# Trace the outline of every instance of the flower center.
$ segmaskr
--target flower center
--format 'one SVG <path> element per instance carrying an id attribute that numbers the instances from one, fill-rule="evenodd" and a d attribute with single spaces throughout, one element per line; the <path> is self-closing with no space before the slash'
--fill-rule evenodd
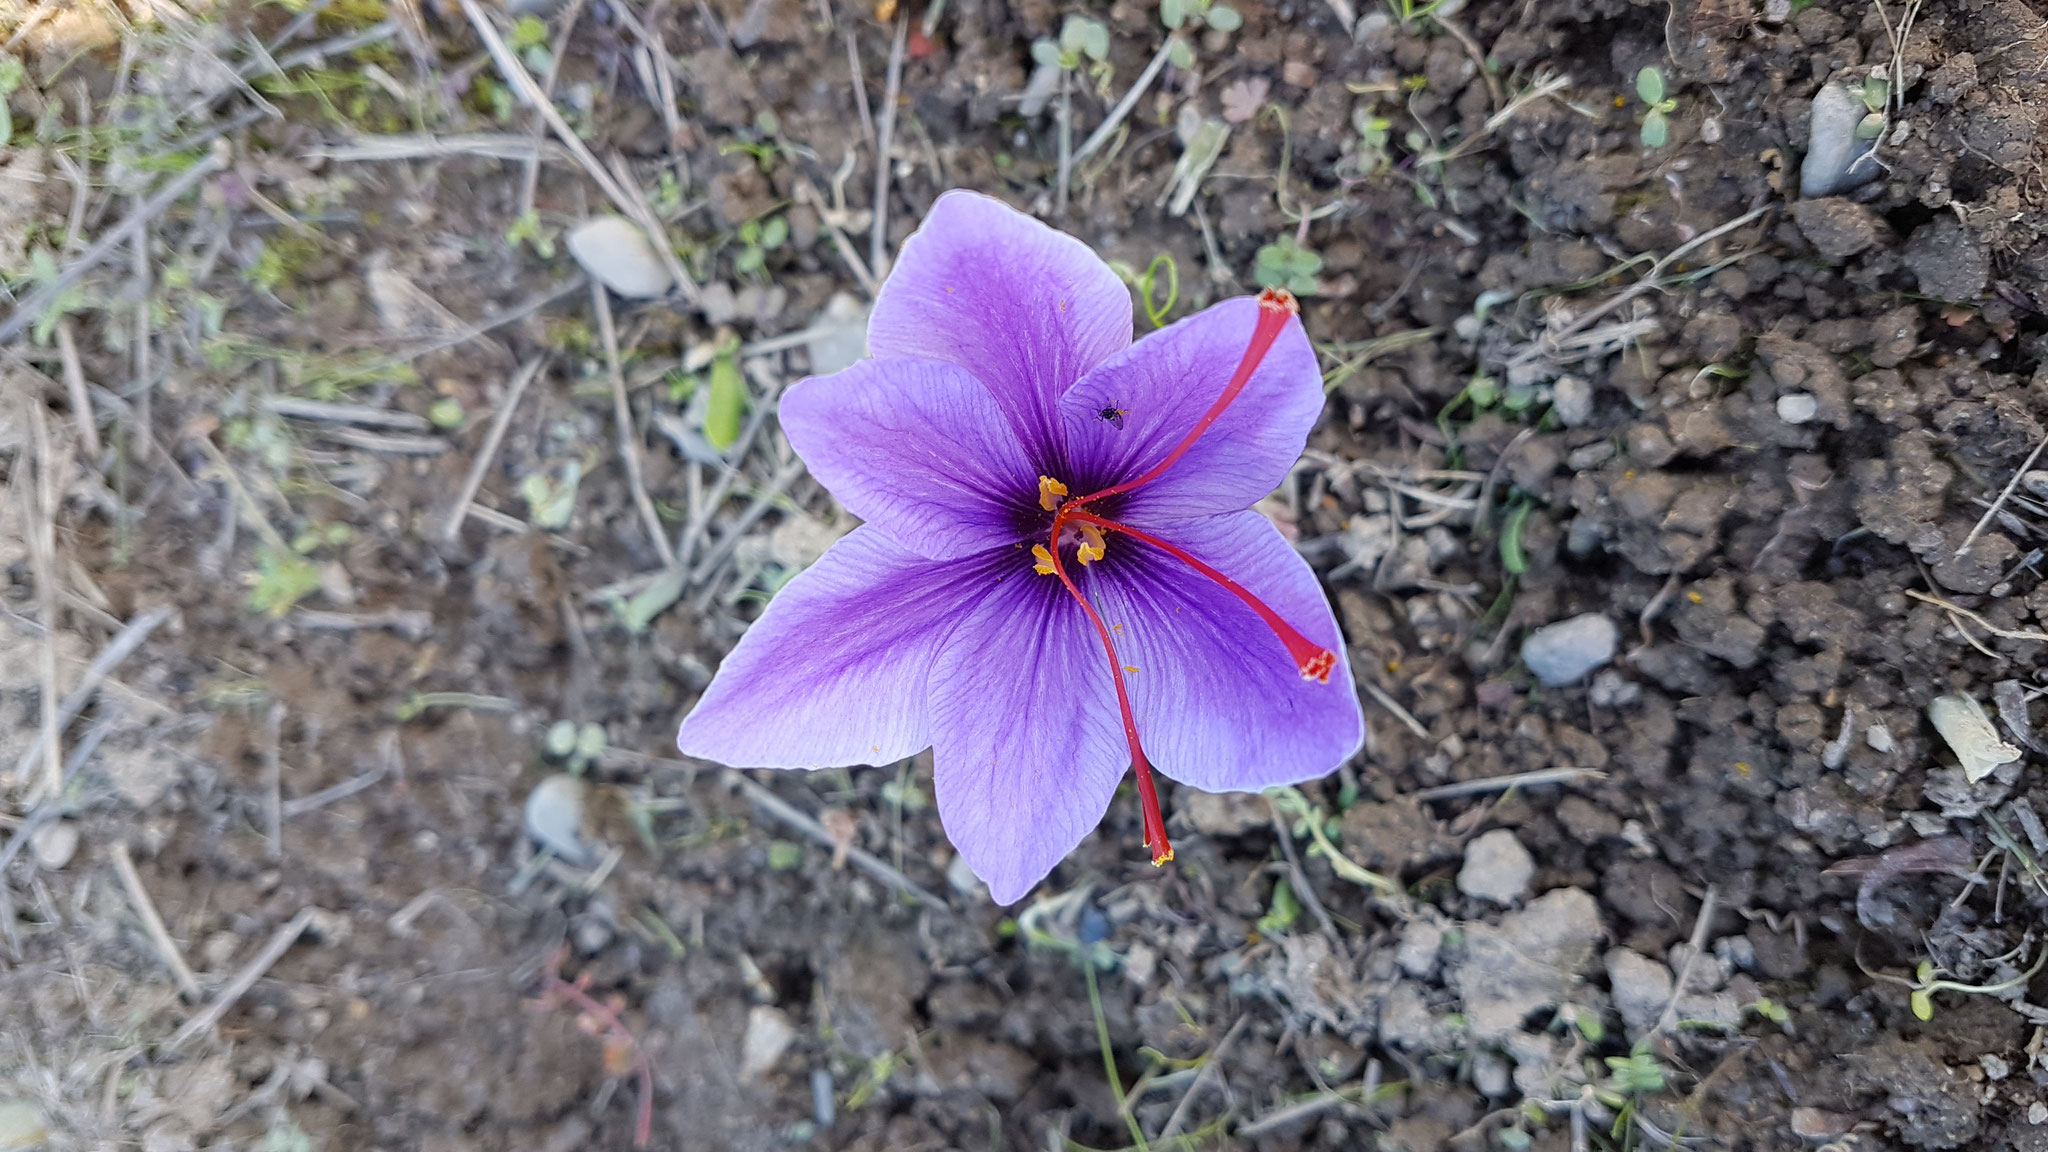
<path id="1" fill-rule="evenodd" d="M 1141 488 L 1161 478 L 1212 426 L 1244 389 L 1290 317 L 1300 312 L 1294 297 L 1284 289 L 1269 289 L 1259 295 L 1259 319 L 1245 353 L 1224 390 L 1176 447 L 1157 465 L 1136 478 L 1071 500 L 1066 485 L 1049 476 L 1039 477 L 1039 505 L 1054 515 L 1046 543 L 1033 545 L 1034 572 L 1055 576 L 1081 607 L 1096 632 L 1107 656 L 1139 792 L 1147 847 L 1151 849 L 1155 866 L 1173 859 L 1149 764 L 1141 745 L 1124 677 L 1126 666 L 1119 657 L 1110 630 L 1068 573 L 1061 552 L 1071 545 L 1081 566 L 1102 560 L 1106 553 L 1105 531 L 1121 533 L 1172 556 L 1248 605 L 1283 643 L 1304 680 L 1326 684 L 1336 664 L 1336 654 L 1307 638 L 1246 588 L 1187 551 L 1146 532 L 1090 511 L 1088 505 Z"/>

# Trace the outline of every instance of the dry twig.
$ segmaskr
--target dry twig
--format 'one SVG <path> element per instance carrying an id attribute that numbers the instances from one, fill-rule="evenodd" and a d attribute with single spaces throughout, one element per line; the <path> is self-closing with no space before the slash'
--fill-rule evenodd
<path id="1" fill-rule="evenodd" d="M 440 533 L 443 544 L 453 544 L 464 521 L 470 514 L 472 505 L 483 480 L 505 436 L 514 413 L 524 393 L 545 364 L 545 357 L 537 357 L 524 364 L 515 375 L 507 395 L 500 405 L 484 443 L 474 460 Z"/>
<path id="2" fill-rule="evenodd" d="M 117 840 L 109 848 L 109 856 L 134 909 L 161 958 L 189 1002 L 197 1003 L 203 996 L 202 988 L 184 959 L 141 879 L 125 843 Z"/>
<path id="3" fill-rule="evenodd" d="M 175 1052 L 198 1036 L 211 1030 L 234 1004 L 280 959 L 311 923 L 317 910 L 306 906 L 273 934 L 259 954 L 239 971 L 211 1002 L 177 1031 L 166 1045 L 166 1051 Z"/>
<path id="4" fill-rule="evenodd" d="M 619 447 L 632 499 L 653 544 L 665 567 L 675 567 L 676 557 L 645 485 L 640 445 L 635 430 L 620 363 L 617 335 L 606 287 L 594 281 L 591 286 L 593 306 L 598 322 L 612 394 Z"/>

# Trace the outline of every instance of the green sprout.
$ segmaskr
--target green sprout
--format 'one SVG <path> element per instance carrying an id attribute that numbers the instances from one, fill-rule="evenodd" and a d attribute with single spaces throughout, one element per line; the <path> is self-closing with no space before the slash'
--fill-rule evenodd
<path id="1" fill-rule="evenodd" d="M 1328 816 L 1298 788 L 1279 786 L 1265 790 L 1265 795 L 1271 800 L 1282 816 L 1293 821 L 1292 834 L 1298 838 L 1306 834 L 1313 842 L 1308 855 L 1320 855 L 1328 859 L 1335 874 L 1346 881 L 1376 890 L 1387 895 L 1399 895 L 1402 889 L 1395 881 L 1363 868 L 1342 853 L 1331 840 L 1329 825 L 1337 824 L 1336 819 Z"/>
<path id="2" fill-rule="evenodd" d="M 1640 139 L 1644 147 L 1652 149 L 1663 147 L 1668 141 L 1670 128 L 1669 115 L 1677 109 L 1676 101 L 1667 97 L 1665 78 L 1660 69 L 1649 65 L 1638 72 L 1636 80 L 1637 95 L 1648 108 L 1641 127 Z"/>
<path id="3" fill-rule="evenodd" d="M 1391 162 L 1389 149 L 1391 122 L 1388 118 L 1376 115 L 1374 109 L 1360 105 L 1353 113 L 1352 125 L 1358 137 L 1354 153 L 1339 163 L 1339 176 L 1348 175 L 1356 179 L 1369 179 L 1387 168 Z"/>
<path id="4" fill-rule="evenodd" d="M 505 242 L 515 249 L 522 243 L 529 244 L 536 255 L 545 260 L 552 259 L 556 253 L 555 243 L 556 231 L 544 227 L 537 212 L 529 211 L 519 216 L 505 232 Z"/>
<path id="5" fill-rule="evenodd" d="M 1388 0 L 1389 7 L 1396 19 L 1402 26 L 1404 31 L 1412 31 L 1412 26 L 1421 20 L 1433 16 L 1448 4 L 1450 0 L 1429 0 L 1425 3 L 1416 3 L 1416 0 Z"/>
<path id="6" fill-rule="evenodd" d="M 257 569 L 248 579 L 251 587 L 249 607 L 272 617 L 283 617 L 301 600 L 320 589 L 321 579 L 318 568 L 298 550 L 277 548 L 265 545 L 258 548 L 256 555 Z"/>
<path id="7" fill-rule="evenodd" d="M 1257 252 L 1254 275 L 1260 286 L 1270 288 L 1286 288 L 1297 296 L 1313 295 L 1317 288 L 1316 276 L 1324 265 L 1319 254 L 1302 246 L 1293 237 L 1284 235 L 1272 243 L 1261 247 Z"/>
<path id="8" fill-rule="evenodd" d="M 11 138 L 13 131 L 12 117 L 8 105 L 8 99 L 20 86 L 25 78 L 25 67 L 21 60 L 11 55 L 0 55 L 0 147 L 4 147 Z"/>
<path id="9" fill-rule="evenodd" d="M 1915 1017 L 1923 1022 L 1931 1020 L 1934 1012 L 1932 993 L 1942 991 L 1994 995 L 2025 986 L 2048 964 L 2048 947 L 2044 947 L 2041 954 L 2029 969 L 2006 981 L 1989 985 L 1971 985 L 1935 977 L 1938 971 L 1933 961 L 1922 961 L 1917 967 L 1914 981 L 1872 973 L 1910 988 L 1909 1004 Z"/>
<path id="10" fill-rule="evenodd" d="M 1275 884 L 1268 912 L 1257 921 L 1256 928 L 1260 935 L 1270 937 L 1284 934 L 1294 925 L 1302 910 L 1302 905 L 1289 880 L 1281 878 Z"/>
<path id="11" fill-rule="evenodd" d="M 1163 327 L 1177 301 L 1178 293 L 1177 263 L 1170 254 L 1162 252 L 1155 257 L 1142 274 L 1123 262 L 1112 262 L 1111 267 L 1122 280 L 1137 292 L 1141 306 L 1154 328 Z M 1159 300 L 1156 290 L 1159 276 L 1163 269 L 1166 278 L 1164 301 Z"/>
<path id="12" fill-rule="evenodd" d="M 571 720 L 561 720 L 552 725 L 545 736 L 544 749 L 548 758 L 564 762 L 566 771 L 572 775 L 581 775 L 600 760 L 607 746 L 607 739 L 604 729 L 595 723 L 586 723 L 579 726 Z"/>
<path id="13" fill-rule="evenodd" d="M 755 277 L 764 271 L 768 253 L 780 248 L 788 241 L 789 229 L 786 217 L 775 215 L 762 220 L 750 220 L 742 223 L 738 231 L 738 238 L 742 248 L 734 261 L 735 272 Z"/>
<path id="14" fill-rule="evenodd" d="M 1186 28 L 1206 27 L 1224 33 L 1234 32 L 1243 26 L 1244 18 L 1238 10 L 1220 0 L 1159 0 L 1159 14 L 1163 25 L 1170 31 L 1178 32 Z M 1168 41 L 1168 60 L 1181 70 L 1191 70 L 1196 62 L 1192 46 L 1185 37 L 1175 36 Z"/>
<path id="15" fill-rule="evenodd" d="M 518 18 L 506 40 L 507 44 L 533 74 L 544 75 L 553 67 L 553 57 L 548 45 L 548 33 L 545 23 L 534 15 L 525 15 Z"/>
<path id="16" fill-rule="evenodd" d="M 563 463 L 559 481 L 539 471 L 528 474 L 520 483 L 520 493 L 527 503 L 533 523 L 544 530 L 556 530 L 567 526 L 573 516 L 582 470 L 579 461 L 571 460 Z"/>
<path id="17" fill-rule="evenodd" d="M 452 397 L 441 397 L 431 405 L 428 412 L 428 419 L 433 426 L 446 430 L 458 429 L 466 420 L 466 413 L 460 401 Z"/>
<path id="18" fill-rule="evenodd" d="M 737 359 L 738 341 L 736 336 L 727 339 L 717 353 L 709 371 L 709 393 L 703 428 L 705 439 L 715 450 L 723 452 L 738 440 L 747 399 L 747 393 Z"/>
<path id="19" fill-rule="evenodd" d="M 1866 79 L 1861 92 L 1861 97 L 1868 113 L 1858 124 L 1854 135 L 1859 139 L 1874 139 L 1882 134 L 1887 124 L 1886 110 L 1890 99 L 1890 82 L 1882 73 L 1874 73 Z"/>
<path id="20" fill-rule="evenodd" d="M 1084 59 L 1094 61 L 1097 66 L 1105 66 L 1110 46 L 1107 26 L 1102 22 L 1077 15 L 1068 15 L 1057 40 L 1041 39 L 1032 44 L 1032 58 L 1041 65 L 1055 66 L 1072 72 L 1082 67 Z"/>

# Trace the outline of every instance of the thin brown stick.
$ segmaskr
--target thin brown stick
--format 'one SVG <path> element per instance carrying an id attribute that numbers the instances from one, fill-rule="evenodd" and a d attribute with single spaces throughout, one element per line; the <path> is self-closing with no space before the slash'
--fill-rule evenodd
<path id="1" fill-rule="evenodd" d="M 485 441 L 474 460 L 441 531 L 441 539 L 444 544 L 452 544 L 458 535 L 485 476 L 505 436 L 514 413 L 525 391 L 539 373 L 545 362 L 545 357 L 537 357 L 524 364 L 514 376 L 509 392 L 499 407 Z"/>
<path id="2" fill-rule="evenodd" d="M 27 398 L 36 452 L 35 472 L 37 479 L 33 511 L 26 519 L 43 631 L 39 651 L 41 735 L 40 740 L 44 764 L 43 784 L 38 794 L 56 797 L 63 789 L 61 741 L 64 722 L 60 718 L 56 646 L 59 624 L 56 581 L 54 522 L 58 502 L 53 467 L 54 450 L 50 440 L 44 402 L 40 392 Z"/>
<path id="3" fill-rule="evenodd" d="M 2035 446 L 2026 459 L 2013 474 L 2010 480 L 1997 498 L 1988 508 L 1956 550 L 1955 555 L 1959 557 L 1967 553 L 1974 542 L 1985 529 L 2017 488 L 2022 478 L 2048 445 L 2048 437 Z"/>
<path id="4" fill-rule="evenodd" d="M 887 271 L 888 200 L 892 170 L 891 155 L 909 18 L 907 7 L 899 16 L 886 72 L 884 99 L 878 126 L 875 192 L 868 267 L 878 279 L 884 277 Z"/>
<path id="5" fill-rule="evenodd" d="M 131 905 L 140 919 L 155 948 L 188 1002 L 196 1003 L 203 998 L 203 991 L 196 977 L 184 959 L 140 877 L 125 843 L 117 840 L 110 847 L 109 856 L 128 896 Z"/>
<path id="6" fill-rule="evenodd" d="M 176 1032 L 166 1046 L 166 1051 L 175 1052 L 196 1037 L 211 1030 L 234 1004 L 283 956 L 310 924 L 317 910 L 306 906 L 273 934 L 260 953 L 239 971 L 211 1002 Z"/>
<path id="7" fill-rule="evenodd" d="M 1215 1074 L 1216 1069 L 1249 1021 L 1250 1013 L 1240 1015 L 1205 1059 L 1193 1082 L 1182 1097 L 1157 1137 L 1158 1144 L 1167 1144 L 1178 1136 L 1192 1105 Z"/>
<path id="8" fill-rule="evenodd" d="M 1936 596 L 1909 589 L 1905 594 L 1910 597 L 1937 606 L 1955 615 L 1969 620 L 1993 635 L 2006 639 L 2040 642 L 2048 642 L 2048 633 L 2010 630 L 1994 625 L 1980 614 Z"/>
<path id="9" fill-rule="evenodd" d="M 864 75 L 860 62 L 854 30 L 850 25 L 844 31 L 851 80 L 864 137 L 872 148 L 876 142 L 876 131 L 864 80 Z"/>
<path id="10" fill-rule="evenodd" d="M 283 817 L 281 743 L 282 726 L 286 708 L 282 701 L 273 701 L 266 715 L 264 755 L 264 769 L 266 793 L 265 819 L 267 848 L 271 859 L 278 859 L 282 854 L 282 829 Z"/>
<path id="11" fill-rule="evenodd" d="M 1426 788 L 1409 794 L 1410 798 L 1420 801 L 1428 801 L 1505 791 L 1515 788 L 1574 782 L 1586 779 L 1594 780 L 1605 779 L 1606 773 L 1593 769 L 1577 767 L 1563 767 L 1460 782 Z"/>
<path id="12" fill-rule="evenodd" d="M 101 447 L 81 359 L 77 347 L 71 318 L 67 316 L 57 323 L 56 336 L 68 401 L 72 414 L 73 423 L 88 460 L 97 460 Z"/>
<path id="13" fill-rule="evenodd" d="M 170 606 L 159 606 L 132 618 L 126 626 L 110 640 L 87 668 L 71 691 L 64 698 L 58 710 L 58 726 L 60 730 L 77 717 L 112 670 L 138 647 L 151 632 L 174 613 Z M 16 777 L 24 777 L 37 758 L 44 755 L 42 735 L 40 732 L 29 748 L 24 750 L 15 768 Z"/>
<path id="14" fill-rule="evenodd" d="M 1704 952 L 1707 938 L 1718 901 L 1717 887 L 1710 885 L 1706 889 L 1689 940 L 1690 951 L 1678 974 L 1671 996 L 1650 1035 L 1654 1036 L 1666 1032 L 1675 1023 L 1680 999 L 1685 994 L 1687 983 L 1700 956 Z"/>
<path id="15" fill-rule="evenodd" d="M 611 387 L 620 454 L 624 465 L 632 498 L 646 529 L 665 567 L 673 567 L 676 562 L 675 554 L 645 485 L 640 445 L 637 437 L 621 368 L 617 336 L 606 286 L 593 280 L 591 285 L 593 308 L 597 318 Z"/>

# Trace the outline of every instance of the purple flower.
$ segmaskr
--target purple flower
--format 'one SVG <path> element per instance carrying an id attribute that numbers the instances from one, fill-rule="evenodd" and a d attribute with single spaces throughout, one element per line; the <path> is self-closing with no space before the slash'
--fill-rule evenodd
<path id="1" fill-rule="evenodd" d="M 1150 768 L 1204 791 L 1253 790 L 1327 775 L 1360 748 L 1364 726 L 1336 624 L 1312 571 L 1253 505 L 1285 480 L 1324 404 L 1318 364 L 1285 292 L 1228 300 L 1133 343 L 1130 295 L 1114 273 L 1083 244 L 983 195 L 949 192 L 906 245 L 874 308 L 867 335 L 872 359 L 789 388 L 779 406 L 783 431 L 818 479 L 865 522 L 780 592 L 727 658 L 678 735 L 682 753 L 744 767 L 807 768 L 888 763 L 932 747 L 938 810 L 950 838 L 999 904 L 1016 902 L 1099 822 L 1126 769 L 1134 769 L 1154 863 L 1172 858 Z"/>

